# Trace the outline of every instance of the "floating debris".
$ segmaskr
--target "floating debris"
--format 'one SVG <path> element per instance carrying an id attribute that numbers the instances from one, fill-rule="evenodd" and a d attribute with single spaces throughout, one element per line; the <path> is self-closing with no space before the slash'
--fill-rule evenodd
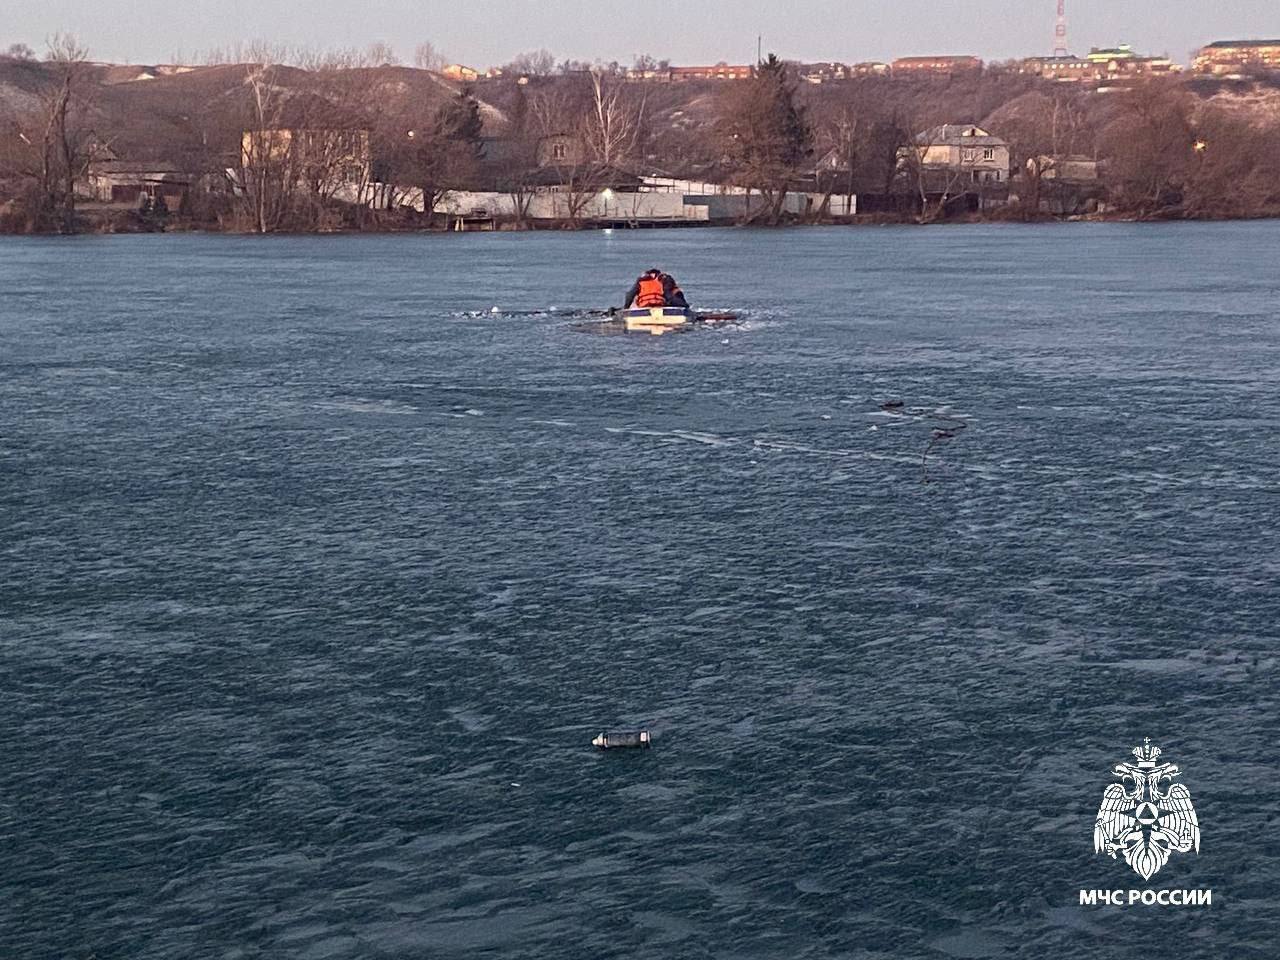
<path id="1" fill-rule="evenodd" d="M 649 748 L 651 744 L 651 736 L 649 731 L 645 730 L 638 731 L 601 733 L 592 741 L 592 745 L 602 750 L 626 748 Z"/>
<path id="2" fill-rule="evenodd" d="M 944 409 L 932 409 L 917 407 L 907 408 L 902 400 L 882 402 L 879 409 L 894 416 L 919 420 L 932 420 L 931 437 L 922 454 L 921 466 L 922 470 L 922 483 L 926 484 L 930 482 L 928 471 L 928 461 L 930 454 L 937 445 L 955 439 L 959 433 L 969 426 L 967 421 L 950 413 Z M 874 424 L 871 429 L 876 430 Z"/>

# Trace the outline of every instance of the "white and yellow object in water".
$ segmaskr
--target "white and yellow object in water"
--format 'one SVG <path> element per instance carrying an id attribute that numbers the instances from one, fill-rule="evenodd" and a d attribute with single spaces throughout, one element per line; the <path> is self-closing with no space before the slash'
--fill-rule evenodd
<path id="1" fill-rule="evenodd" d="M 693 316 L 688 309 L 679 307 L 660 307 L 638 308 L 634 307 L 624 310 L 622 316 L 626 331 L 639 333 L 643 332 L 658 335 L 689 326 Z"/>

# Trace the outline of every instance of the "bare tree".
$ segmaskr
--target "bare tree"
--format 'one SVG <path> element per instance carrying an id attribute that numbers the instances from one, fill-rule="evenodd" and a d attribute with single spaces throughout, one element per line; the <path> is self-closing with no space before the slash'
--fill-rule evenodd
<path id="1" fill-rule="evenodd" d="M 556 61 L 554 55 L 546 49 L 540 49 L 519 54 L 503 67 L 505 73 L 535 77 L 542 77 L 549 76 L 556 70 Z"/>
<path id="2" fill-rule="evenodd" d="M 1027 214 L 1035 215 L 1040 212 L 1045 178 L 1061 166 L 1064 160 L 1084 147 L 1087 140 L 1087 130 L 1082 113 L 1071 96 L 1058 90 L 1051 96 L 1039 91 L 1033 91 L 1009 101 L 991 115 L 984 124 L 1008 143 L 1014 172 L 1022 180 L 1019 192 L 1020 202 Z"/>
<path id="3" fill-rule="evenodd" d="M 488 158 L 497 187 L 510 198 L 514 223 L 517 229 L 529 228 L 529 211 L 537 190 L 537 135 L 530 114 L 529 99 L 523 86 L 517 86 L 515 104 L 508 114 L 509 124 L 507 136 L 497 148 L 501 151 L 498 156 Z"/>
<path id="4" fill-rule="evenodd" d="M 1280 123 L 1273 121 L 1256 121 L 1211 104 L 1200 107 L 1194 120 L 1196 138 L 1191 147 L 1194 156 L 1187 171 L 1183 192 L 1182 213 L 1187 216 L 1199 218 L 1238 217 L 1273 215 L 1280 209 Z"/>
<path id="5" fill-rule="evenodd" d="M 469 187 L 477 177 L 483 152 L 483 125 L 479 103 L 468 90 L 464 90 L 434 110 L 413 102 L 392 115 L 381 114 L 376 128 L 377 150 L 385 179 L 401 186 L 401 205 L 408 205 L 413 194 L 420 195 L 423 217 L 430 222 L 436 208 L 450 191 Z M 396 206 L 395 196 L 387 196 L 388 206 Z"/>
<path id="6" fill-rule="evenodd" d="M 558 81 L 539 89 L 528 98 L 528 123 L 537 143 L 551 146 L 533 152 L 543 154 L 536 158 L 553 172 L 557 181 L 553 189 L 555 213 L 569 227 L 579 227 L 586 207 L 607 183 L 609 171 L 599 160 L 590 139 L 595 124 L 593 86 L 567 81 Z"/>
<path id="7" fill-rule="evenodd" d="M 1191 101 L 1188 93 L 1180 87 L 1156 81 L 1150 81 L 1134 87 L 1117 99 L 1114 117 L 1103 132 L 1103 146 L 1109 157 L 1107 180 L 1112 200 L 1122 207 L 1143 217 L 1160 216 L 1181 206 L 1185 184 L 1195 159 L 1194 146 L 1197 139 L 1191 121 Z"/>
<path id="8" fill-rule="evenodd" d="M 5 59 L 14 61 L 27 62 L 34 61 L 36 57 L 35 51 L 28 45 L 24 43 L 13 43 L 0 55 L 0 59 Z"/>
<path id="9" fill-rule="evenodd" d="M 931 138 L 931 130 L 910 137 L 910 145 L 900 149 L 900 171 L 912 185 L 919 200 L 919 221 L 923 223 L 933 222 L 945 216 L 948 205 L 957 193 L 961 193 L 960 187 L 969 183 L 969 171 L 959 165 L 928 163 L 929 150 L 937 145 Z M 905 128 L 900 132 L 907 133 Z"/>
<path id="10" fill-rule="evenodd" d="M 590 74 L 591 93 L 590 112 L 584 125 L 585 139 L 597 162 L 605 166 L 615 166 L 632 157 L 636 150 L 642 130 L 646 98 L 642 94 L 636 103 L 631 95 L 632 90 L 618 80 L 615 75 L 593 69 Z"/>
<path id="11" fill-rule="evenodd" d="M 424 41 L 417 46 L 414 57 L 415 66 L 421 69 L 436 72 L 442 70 L 448 63 L 447 59 L 432 43 Z"/>
<path id="12" fill-rule="evenodd" d="M 266 64 L 258 64 L 247 68 L 244 82 L 249 98 L 249 125 L 242 137 L 241 152 L 241 182 L 243 205 L 253 232 L 264 233 L 274 232 L 283 225 L 292 206 L 293 196 L 298 181 L 294 158 L 294 143 L 282 134 L 280 120 L 284 104 L 283 92 L 275 84 L 275 68 Z"/>
<path id="13" fill-rule="evenodd" d="M 43 218 L 57 222 L 60 230 L 71 233 L 75 228 L 76 181 L 86 175 L 91 156 L 92 132 L 87 125 L 88 103 L 87 49 L 71 34 L 59 34 L 50 40 L 46 58 L 51 74 L 50 81 L 41 94 L 43 126 L 39 181 Z"/>
<path id="14" fill-rule="evenodd" d="M 536 146 L 522 137 L 509 140 L 504 154 L 496 163 L 496 186 L 511 200 L 512 214 L 515 227 L 522 230 L 530 226 L 529 213 L 532 202 L 537 193 L 537 167 L 534 155 Z"/>
<path id="15" fill-rule="evenodd" d="M 867 139 L 866 134 L 867 120 L 860 111 L 846 102 L 818 118 L 815 133 L 820 159 L 817 169 L 817 184 L 822 196 L 814 215 L 816 220 L 828 216 L 832 197 L 838 193 L 845 198 L 845 209 L 849 210 L 855 191 L 856 178 L 863 161 L 863 152 Z"/>
<path id="16" fill-rule="evenodd" d="M 399 66 L 402 62 L 392 45 L 383 41 L 378 41 L 369 45 L 367 49 L 368 60 L 371 66 Z"/>

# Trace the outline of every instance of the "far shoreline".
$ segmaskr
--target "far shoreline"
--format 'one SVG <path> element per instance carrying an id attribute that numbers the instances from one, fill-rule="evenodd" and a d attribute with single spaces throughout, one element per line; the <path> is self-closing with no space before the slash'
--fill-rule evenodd
<path id="1" fill-rule="evenodd" d="M 604 223 L 552 224 L 514 228 L 503 225 L 493 229 L 455 230 L 442 225 L 421 226 L 393 225 L 345 229 L 255 232 L 220 229 L 214 226 L 177 222 L 144 225 L 113 220 L 84 223 L 77 231 L 0 232 L 0 238 L 47 238 L 165 236 L 285 237 L 422 236 L 527 235 L 603 233 L 639 234 L 659 232 L 697 230 L 731 230 L 784 234 L 812 229 L 931 228 L 978 226 L 982 225 L 1020 227 L 1055 226 L 1074 226 L 1082 224 L 1118 224 L 1143 225 L 1242 223 L 1280 221 L 1280 216 L 1212 217 L 1147 216 L 1091 214 L 1071 217 L 1045 217 L 1033 218 L 989 216 L 954 217 L 923 222 L 917 219 L 876 216 L 839 221 L 764 223 L 704 222 L 663 224 L 632 227 Z"/>

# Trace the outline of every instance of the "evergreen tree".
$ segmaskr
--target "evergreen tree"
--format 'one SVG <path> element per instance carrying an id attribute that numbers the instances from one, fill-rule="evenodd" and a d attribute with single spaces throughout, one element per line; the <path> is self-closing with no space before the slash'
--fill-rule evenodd
<path id="1" fill-rule="evenodd" d="M 417 182 L 423 193 L 425 215 L 430 219 L 435 205 L 449 190 L 467 188 L 474 180 L 483 151 L 483 121 L 478 102 L 467 88 L 436 109 L 429 132 L 416 138 L 414 164 Z"/>
<path id="2" fill-rule="evenodd" d="M 479 104 L 469 89 L 464 88 L 452 99 L 441 106 L 436 115 L 436 137 L 446 145 L 470 147 L 478 157 L 482 148 L 484 127 Z"/>
<path id="3" fill-rule="evenodd" d="M 788 184 L 799 173 L 812 153 L 812 133 L 804 107 L 797 102 L 796 87 L 784 62 L 771 54 L 758 68 L 755 78 L 741 86 L 729 104 L 722 130 L 726 153 L 738 178 L 745 186 L 759 190 L 766 200 L 762 213 L 774 224 L 780 220 Z"/>

